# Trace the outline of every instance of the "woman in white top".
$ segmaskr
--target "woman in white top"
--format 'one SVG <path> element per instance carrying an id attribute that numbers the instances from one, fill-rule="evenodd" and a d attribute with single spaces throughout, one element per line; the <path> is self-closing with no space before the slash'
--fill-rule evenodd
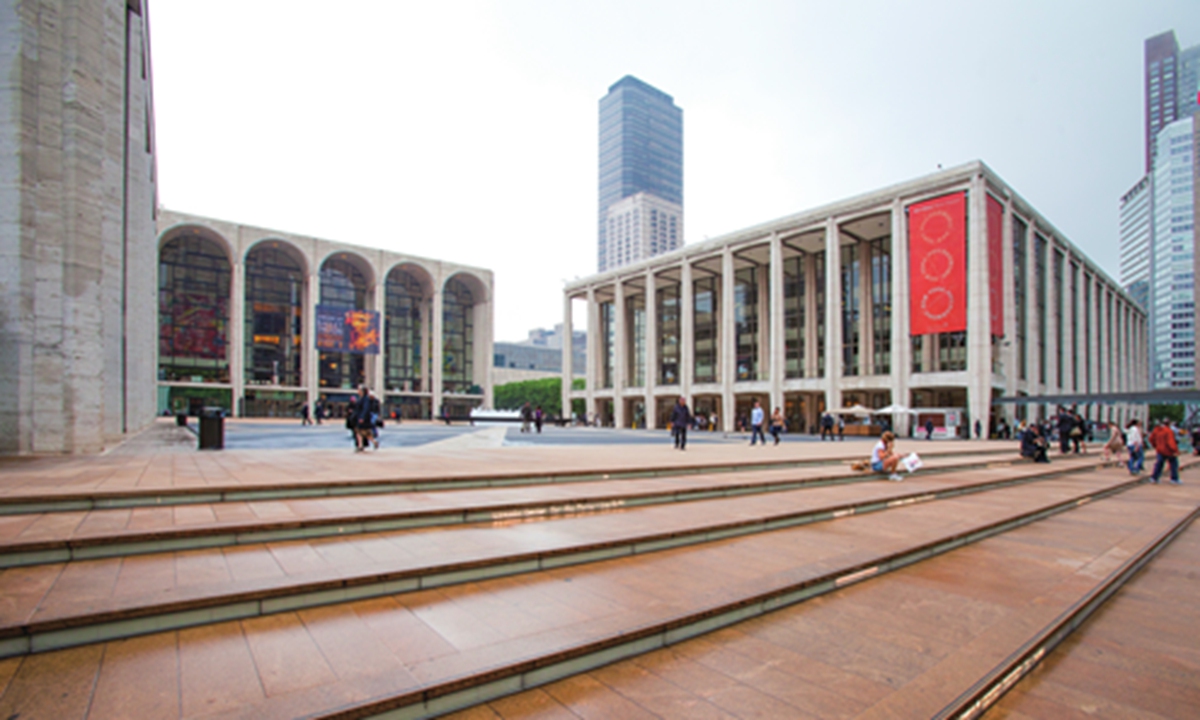
<path id="1" fill-rule="evenodd" d="M 896 471 L 901 458 L 894 451 L 894 445 L 895 435 L 890 431 L 885 431 L 882 435 L 880 440 L 873 449 L 871 457 L 871 469 L 875 472 L 890 472 L 889 480 L 898 481 L 904 479 Z"/>
<path id="2" fill-rule="evenodd" d="M 1128 463 L 1128 468 L 1131 474 L 1138 474 L 1142 472 L 1144 468 L 1144 442 L 1139 422 L 1136 418 L 1129 421 L 1126 430 L 1126 438 L 1130 456 Z"/>

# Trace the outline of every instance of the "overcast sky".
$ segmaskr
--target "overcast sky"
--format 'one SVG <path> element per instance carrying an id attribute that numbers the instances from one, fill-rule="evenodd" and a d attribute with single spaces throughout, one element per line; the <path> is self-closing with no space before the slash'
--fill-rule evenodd
<path id="1" fill-rule="evenodd" d="M 1111 2 L 653 2 L 445 2 L 262 0 L 159 0 L 150 4 L 160 203 L 168 209 L 490 268 L 496 273 L 496 340 L 523 340 L 529 329 L 561 323 L 562 282 L 596 272 L 598 102 L 613 82 L 630 73 L 670 94 L 683 110 L 685 240 L 695 242 L 974 159 L 984 160 L 1112 276 L 1118 277 L 1117 201 L 1143 174 L 1143 40 L 1173 28 L 1183 48 L 1200 42 L 1200 1 Z"/>

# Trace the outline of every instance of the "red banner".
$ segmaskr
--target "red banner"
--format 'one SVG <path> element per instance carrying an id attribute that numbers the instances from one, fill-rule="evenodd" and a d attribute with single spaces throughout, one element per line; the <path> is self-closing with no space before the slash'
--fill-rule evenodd
<path id="1" fill-rule="evenodd" d="M 1000 202 L 988 194 L 987 200 L 988 266 L 989 288 L 990 330 L 992 337 L 1004 337 L 1004 310 L 1003 233 L 1003 225 L 1004 209 Z"/>
<path id="2" fill-rule="evenodd" d="M 910 301 L 911 335 L 966 331 L 966 274 L 965 193 L 955 193 L 909 206 L 908 217 L 910 264 Z"/>

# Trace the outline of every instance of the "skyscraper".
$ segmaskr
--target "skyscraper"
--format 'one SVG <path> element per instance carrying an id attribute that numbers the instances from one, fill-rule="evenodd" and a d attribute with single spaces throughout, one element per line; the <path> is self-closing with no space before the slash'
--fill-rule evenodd
<path id="1" fill-rule="evenodd" d="M 1151 261 L 1150 265 L 1151 341 L 1151 380 L 1153 388 L 1191 387 L 1195 386 L 1195 268 L 1194 212 L 1196 183 L 1195 162 L 1196 138 L 1192 115 L 1167 124 L 1158 135 L 1153 177 Z"/>
<path id="2" fill-rule="evenodd" d="M 1175 35 L 1173 30 L 1149 38 L 1144 42 L 1145 104 L 1145 169 L 1147 173 L 1153 171 L 1155 140 L 1159 131 L 1178 117 L 1178 79 L 1177 70 L 1179 50 Z"/>
<path id="3" fill-rule="evenodd" d="M 1151 272 L 1151 241 L 1152 227 L 1150 214 L 1151 200 L 1151 175 L 1144 175 L 1137 184 L 1122 196 L 1119 207 L 1120 229 L 1120 281 L 1125 290 L 1145 309 L 1149 312 L 1149 284 Z"/>
<path id="4" fill-rule="evenodd" d="M 641 253 L 656 254 L 674 249 L 682 244 L 683 163 L 682 154 L 682 110 L 675 105 L 671 96 L 628 74 L 612 85 L 608 93 L 599 103 L 599 164 L 598 271 L 602 271 L 647 257 Z M 661 243 L 639 242 L 637 253 L 613 253 L 608 246 L 609 209 L 614 203 L 640 193 L 657 198 L 656 209 L 675 214 L 676 233 Z"/>

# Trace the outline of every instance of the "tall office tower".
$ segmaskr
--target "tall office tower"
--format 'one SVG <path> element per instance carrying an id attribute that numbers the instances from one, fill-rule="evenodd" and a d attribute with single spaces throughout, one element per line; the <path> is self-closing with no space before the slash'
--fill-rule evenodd
<path id="1" fill-rule="evenodd" d="M 678 208 L 678 232 L 673 242 L 659 248 L 660 253 L 676 248 L 682 243 L 683 166 L 682 149 L 682 110 L 675 105 L 672 97 L 632 76 L 626 76 L 610 86 L 608 94 L 599 102 L 599 201 L 598 224 L 598 268 L 599 272 L 642 259 L 643 255 L 616 258 L 616 253 L 610 252 L 608 233 L 609 208 L 615 203 L 642 192 Z"/>
<path id="2" fill-rule="evenodd" d="M 1144 44 L 1145 100 L 1145 172 L 1150 173 L 1154 167 L 1154 157 L 1155 139 L 1160 131 L 1178 117 L 1178 80 L 1177 69 L 1179 49 L 1173 30 L 1147 39 Z"/>
<path id="3" fill-rule="evenodd" d="M 1151 178 L 1147 174 L 1121 197 L 1119 209 L 1120 241 L 1120 284 L 1144 309 L 1149 310 L 1149 282 L 1151 270 Z"/>
<path id="4" fill-rule="evenodd" d="M 1200 107 L 1200 60 L 1200 45 L 1195 45 L 1180 52 L 1178 57 L 1177 117 L 1181 118 L 1195 113 Z"/>
<path id="5" fill-rule="evenodd" d="M 612 268 L 623 266 L 636 260 L 660 254 L 679 247 L 682 236 L 682 210 L 680 206 L 644 192 L 640 192 L 616 202 L 608 207 L 606 234 L 607 243 L 606 266 Z"/>
<path id="6" fill-rule="evenodd" d="M 1195 245 L 1194 208 L 1196 204 L 1196 129 L 1191 115 L 1166 125 L 1158 135 L 1152 184 L 1152 246 L 1150 299 L 1151 303 L 1151 385 L 1155 388 L 1190 387 L 1195 386 Z"/>

